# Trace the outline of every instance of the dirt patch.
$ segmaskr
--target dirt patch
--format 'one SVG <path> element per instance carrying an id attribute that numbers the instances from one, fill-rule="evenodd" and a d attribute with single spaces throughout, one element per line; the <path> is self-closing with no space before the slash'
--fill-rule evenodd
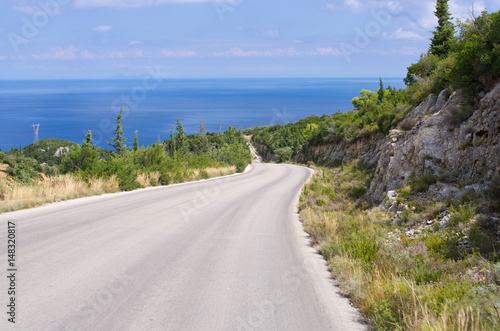
<path id="1" fill-rule="evenodd" d="M 8 175 L 6 171 L 8 167 L 8 165 L 6 164 L 0 164 L 0 180 L 7 178 Z"/>

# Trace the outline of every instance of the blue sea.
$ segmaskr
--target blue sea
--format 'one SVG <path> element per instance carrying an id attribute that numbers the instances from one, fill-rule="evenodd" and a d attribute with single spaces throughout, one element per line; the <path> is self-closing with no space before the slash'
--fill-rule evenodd
<path id="1" fill-rule="evenodd" d="M 103 147 L 113 134 L 115 118 L 122 106 L 124 108 L 123 127 L 130 146 L 137 129 L 140 145 L 148 145 L 169 138 L 171 128 L 180 119 L 187 133 L 195 133 L 203 120 L 207 132 L 222 132 L 230 125 L 240 128 L 269 125 L 290 123 L 311 115 L 331 114 L 352 109 L 351 101 L 363 89 L 378 90 L 379 78 L 285 79 L 165 79 L 159 80 L 61 80 L 0 81 L 0 148 L 4 150 L 29 144 L 34 140 L 33 124 L 40 124 L 39 139 L 52 138 L 65 139 L 79 143 L 83 141 L 87 130 L 91 130 L 96 144 Z M 384 79 L 384 85 L 399 88 L 404 86 L 402 78 Z"/>

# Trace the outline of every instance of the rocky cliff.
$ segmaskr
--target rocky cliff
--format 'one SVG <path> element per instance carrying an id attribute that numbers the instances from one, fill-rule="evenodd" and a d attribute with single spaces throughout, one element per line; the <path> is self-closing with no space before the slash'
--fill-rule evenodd
<path id="1" fill-rule="evenodd" d="M 482 187 L 477 183 L 487 183 L 500 169 L 500 84 L 498 84 L 474 106 L 469 105 L 466 99 L 462 98 L 456 91 L 447 99 L 448 91 L 443 91 L 439 96 L 431 95 L 421 104 L 413 110 L 381 144 L 376 172 L 370 190 L 374 194 L 381 195 L 388 190 L 407 185 L 412 178 L 417 178 L 427 173 L 437 177 L 440 181 L 431 186 L 430 190 L 435 192 L 437 198 L 443 199 L 459 191 L 459 186 L 477 190 Z M 463 120 L 471 114 L 470 118 Z"/>
<path id="2" fill-rule="evenodd" d="M 319 145 L 315 146 L 306 146 L 300 150 L 294 158 L 296 162 L 306 163 L 309 159 L 320 164 L 324 164 L 346 162 L 355 158 L 359 158 L 365 163 L 372 166 L 377 166 L 384 141 L 381 137 L 382 136 L 374 135 L 358 138 L 356 141 L 352 142 L 341 141 L 337 143 Z"/>

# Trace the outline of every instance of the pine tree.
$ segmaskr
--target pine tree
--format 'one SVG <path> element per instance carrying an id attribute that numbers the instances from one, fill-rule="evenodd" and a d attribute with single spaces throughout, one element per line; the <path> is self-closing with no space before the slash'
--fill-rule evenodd
<path id="1" fill-rule="evenodd" d="M 115 132 L 114 130 L 115 137 L 110 138 L 113 142 L 112 143 L 108 142 L 106 142 L 106 143 L 114 148 L 116 153 L 120 154 L 128 150 L 128 149 L 125 144 L 126 140 L 124 136 L 124 132 L 123 130 L 122 123 L 123 107 L 115 119 L 117 123 L 116 125 Z"/>
<path id="2" fill-rule="evenodd" d="M 178 119 L 177 122 L 176 133 L 175 138 L 176 150 L 181 152 L 182 154 L 186 154 L 187 152 L 187 143 L 184 129 L 181 122 Z"/>
<path id="3" fill-rule="evenodd" d="M 175 156 L 176 147 L 175 144 L 175 139 L 173 131 L 174 130 L 174 126 L 172 126 L 170 133 L 170 140 L 169 149 L 169 153 L 171 157 Z"/>
<path id="4" fill-rule="evenodd" d="M 87 132 L 85 141 L 83 142 L 83 146 L 92 146 L 93 144 L 93 142 L 91 130 L 87 130 L 89 131 Z"/>
<path id="5" fill-rule="evenodd" d="M 454 26 L 450 19 L 452 19 L 448 4 L 448 0 L 437 0 L 436 7 L 435 15 L 438 19 L 438 25 L 433 33 L 433 37 L 431 40 L 430 53 L 437 56 L 443 57 L 447 55 L 450 51 L 454 33 Z"/>
<path id="6" fill-rule="evenodd" d="M 137 132 L 138 132 L 136 129 L 135 133 L 133 146 L 133 150 L 136 151 L 139 149 L 138 139 Z"/>
<path id="7" fill-rule="evenodd" d="M 200 124 L 198 130 L 198 135 L 204 135 L 205 131 L 205 127 L 204 123 L 200 117 L 199 121 L 200 119 Z"/>
<path id="8" fill-rule="evenodd" d="M 384 96 L 384 87 L 383 82 L 381 77 L 379 77 L 379 82 L 380 80 L 379 87 L 379 88 L 377 92 L 379 103 L 382 103 Z"/>

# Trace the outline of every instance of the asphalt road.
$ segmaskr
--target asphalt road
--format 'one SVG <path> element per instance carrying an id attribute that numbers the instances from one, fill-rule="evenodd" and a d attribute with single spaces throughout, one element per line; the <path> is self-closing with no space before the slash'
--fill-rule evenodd
<path id="1" fill-rule="evenodd" d="M 1 330 L 278 330 L 366 330 L 359 314 L 339 292 L 330 279 L 324 262 L 308 244 L 307 236 L 303 231 L 296 212 L 299 192 L 312 172 L 307 168 L 289 165 L 260 164 L 256 162 L 251 170 L 243 174 L 217 179 L 74 200 L 49 205 L 38 208 L 0 215 L 0 279 Z M 16 239 L 15 278 L 9 280 L 7 248 L 8 222 L 14 222 Z M 15 288 L 15 324 L 8 322 L 9 300 L 8 290 L 13 284 Z"/>

